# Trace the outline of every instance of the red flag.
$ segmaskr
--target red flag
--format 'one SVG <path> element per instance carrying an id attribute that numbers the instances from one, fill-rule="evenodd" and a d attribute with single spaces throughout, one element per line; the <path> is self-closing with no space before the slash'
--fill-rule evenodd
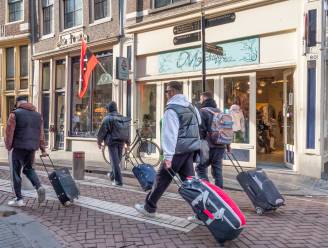
<path id="1" fill-rule="evenodd" d="M 91 74 L 95 67 L 99 62 L 95 55 L 91 52 L 90 52 L 84 39 L 82 39 L 81 53 L 80 56 L 80 78 L 79 93 L 79 97 L 82 98 L 85 94 L 88 88 L 89 81 Z"/>

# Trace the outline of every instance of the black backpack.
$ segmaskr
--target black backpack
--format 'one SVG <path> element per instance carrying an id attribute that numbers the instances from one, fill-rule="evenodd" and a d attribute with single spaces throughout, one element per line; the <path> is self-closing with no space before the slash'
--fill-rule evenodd
<path id="1" fill-rule="evenodd" d="M 117 142 L 130 143 L 130 135 L 131 119 L 130 117 L 126 117 L 121 115 L 112 115 L 110 119 L 110 137 L 112 142 Z"/>

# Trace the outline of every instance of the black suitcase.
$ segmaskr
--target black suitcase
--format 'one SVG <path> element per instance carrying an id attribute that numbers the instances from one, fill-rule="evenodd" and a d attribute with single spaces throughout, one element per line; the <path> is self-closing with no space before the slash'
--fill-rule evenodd
<path id="1" fill-rule="evenodd" d="M 286 203 L 284 199 L 272 181 L 271 181 L 263 170 L 254 170 L 244 171 L 240 165 L 238 161 L 232 153 L 226 153 L 228 158 L 232 163 L 238 174 L 237 176 L 237 180 L 246 193 L 249 198 L 253 204 L 258 215 L 262 215 L 263 213 L 268 211 L 275 210 Z"/>
<path id="2" fill-rule="evenodd" d="M 54 170 L 54 171 L 49 174 L 41 155 L 40 158 L 46 171 L 48 175 L 48 177 L 55 191 L 58 198 L 62 205 L 67 206 L 74 202 L 74 199 L 77 199 L 80 194 L 79 190 L 76 185 L 68 169 L 69 168 L 65 168 L 55 169 L 54 165 L 49 155 L 48 156 L 48 157 Z"/>

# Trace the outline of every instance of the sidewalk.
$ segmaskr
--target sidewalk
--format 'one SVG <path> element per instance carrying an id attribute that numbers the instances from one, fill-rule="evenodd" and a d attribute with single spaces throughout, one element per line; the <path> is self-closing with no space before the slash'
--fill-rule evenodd
<path id="1" fill-rule="evenodd" d="M 328 196 L 328 181 L 321 179 L 317 179 L 300 175 L 287 168 L 286 168 L 268 164 L 261 166 L 276 185 L 282 194 L 286 195 L 307 196 Z M 94 157 L 90 157 L 86 156 L 86 170 L 91 173 L 103 174 L 107 174 L 109 167 L 102 158 L 100 150 L 96 150 L 94 153 Z M 72 159 L 73 155 L 72 152 L 62 151 L 53 151 L 50 154 L 55 166 L 72 168 Z M 226 189 L 241 190 L 241 188 L 236 180 L 236 172 L 232 166 L 224 166 L 223 170 L 224 178 L 224 185 Z M 5 150 L 0 147 L 0 163 L 7 163 L 7 155 Z M 132 172 L 130 171 L 123 171 L 123 176 L 128 177 L 133 177 Z M 36 164 L 42 164 L 37 154 L 36 159 Z M 45 162 L 50 166 L 50 162 L 46 160 Z"/>

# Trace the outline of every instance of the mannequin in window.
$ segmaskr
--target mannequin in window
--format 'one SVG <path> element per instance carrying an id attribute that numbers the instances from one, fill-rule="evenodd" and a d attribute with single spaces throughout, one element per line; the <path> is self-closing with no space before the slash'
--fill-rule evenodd
<path id="1" fill-rule="evenodd" d="M 229 110 L 233 120 L 234 142 L 235 143 L 244 143 L 245 127 L 245 120 L 243 112 L 240 106 L 240 101 L 239 97 L 235 97 L 234 101 Z"/>

